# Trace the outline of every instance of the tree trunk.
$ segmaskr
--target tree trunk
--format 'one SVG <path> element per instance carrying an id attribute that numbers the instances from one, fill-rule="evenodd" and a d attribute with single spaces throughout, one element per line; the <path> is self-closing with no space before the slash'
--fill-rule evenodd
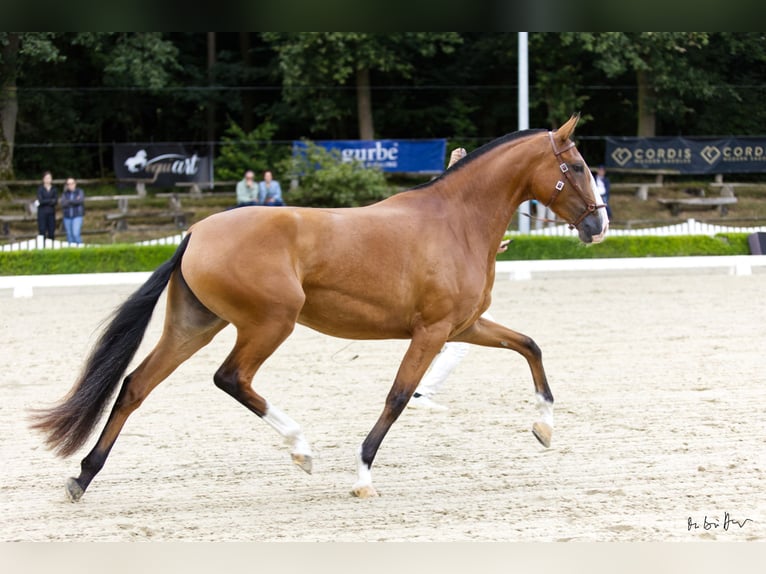
<path id="1" fill-rule="evenodd" d="M 246 90 L 242 92 L 241 100 L 242 102 L 242 129 L 247 133 L 251 132 L 254 128 L 254 118 L 253 109 L 254 105 L 253 92 Z M 240 50 L 243 65 L 249 74 L 252 64 L 250 32 L 239 32 Z"/>
<path id="2" fill-rule="evenodd" d="M 362 68 L 357 70 L 356 76 L 357 102 L 359 130 L 359 138 L 362 140 L 370 140 L 374 139 L 374 130 L 372 112 L 370 82 L 370 73 L 369 68 Z"/>
<path id="3" fill-rule="evenodd" d="M 17 74 L 16 61 L 20 43 L 20 36 L 16 33 L 8 33 L 7 38 L 7 43 L 0 48 L 0 180 L 7 180 L 14 179 L 13 160 L 13 152 L 18 111 L 18 105 L 16 85 L 16 78 Z"/>
<path id="4" fill-rule="evenodd" d="M 637 135 L 640 137 L 654 137 L 656 134 L 656 117 L 655 115 L 653 87 L 651 85 L 651 78 L 648 72 L 644 71 L 637 71 L 638 101 L 638 126 Z"/>
<path id="5" fill-rule="evenodd" d="M 214 67 L 216 63 L 216 32 L 207 32 L 207 67 L 208 85 L 212 86 L 215 80 L 214 75 Z M 207 105 L 207 136 L 209 142 L 213 142 L 215 138 L 215 100 L 211 95 Z"/>
<path id="6" fill-rule="evenodd" d="M 215 126 L 216 110 L 215 99 L 211 92 L 208 98 L 206 113 L 207 133 L 209 161 L 212 167 L 215 149 L 215 139 L 216 135 Z M 214 67 L 216 63 L 216 32 L 207 32 L 207 65 L 208 85 L 212 86 L 215 80 L 214 73 Z M 206 178 L 212 181 L 213 174 L 209 173 Z"/>

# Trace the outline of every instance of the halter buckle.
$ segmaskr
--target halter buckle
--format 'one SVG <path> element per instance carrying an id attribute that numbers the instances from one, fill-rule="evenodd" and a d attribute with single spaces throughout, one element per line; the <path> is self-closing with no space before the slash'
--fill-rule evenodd
<path id="1" fill-rule="evenodd" d="M 561 180 L 560 180 L 556 183 L 555 188 L 557 191 L 561 191 L 564 187 L 565 186 L 565 182 Z"/>
<path id="2" fill-rule="evenodd" d="M 565 173 L 569 171 L 568 165 L 565 162 L 560 164 L 560 169 L 562 173 Z"/>

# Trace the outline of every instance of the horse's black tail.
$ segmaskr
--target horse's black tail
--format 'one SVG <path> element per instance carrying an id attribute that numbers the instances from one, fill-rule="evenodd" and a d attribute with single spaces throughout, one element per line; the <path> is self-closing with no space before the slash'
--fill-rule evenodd
<path id="1" fill-rule="evenodd" d="M 47 436 L 44 442 L 60 456 L 70 456 L 85 442 L 103 413 L 106 405 L 135 354 L 142 340 L 158 300 L 180 262 L 191 235 L 187 234 L 172 257 L 155 270 L 148 280 L 119 307 L 93 349 L 78 380 L 61 403 L 49 409 L 34 411 L 30 427 L 43 431 Z"/>

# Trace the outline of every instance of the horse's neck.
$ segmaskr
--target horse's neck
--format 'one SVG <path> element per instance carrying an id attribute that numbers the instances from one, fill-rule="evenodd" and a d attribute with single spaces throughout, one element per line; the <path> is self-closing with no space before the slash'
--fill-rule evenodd
<path id="1" fill-rule="evenodd" d="M 496 244 L 505 232 L 515 211 L 524 200 L 528 198 L 529 170 L 521 155 L 530 153 L 522 147 L 527 138 L 501 145 L 483 154 L 445 176 L 436 186 L 450 204 L 461 215 L 455 220 L 466 228 L 467 235 L 475 237 L 480 236 L 486 239 L 489 248 L 496 249 Z"/>

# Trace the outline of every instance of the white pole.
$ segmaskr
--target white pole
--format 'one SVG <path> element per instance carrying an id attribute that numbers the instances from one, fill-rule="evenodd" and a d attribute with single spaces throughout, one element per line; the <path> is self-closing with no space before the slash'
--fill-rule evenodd
<path id="1" fill-rule="evenodd" d="M 529 110 L 528 69 L 528 32 L 518 32 L 518 130 L 524 130 L 529 128 Z M 529 233 L 530 229 L 530 220 L 528 216 L 530 213 L 530 201 L 525 201 L 519 207 L 519 232 L 524 233 Z"/>

